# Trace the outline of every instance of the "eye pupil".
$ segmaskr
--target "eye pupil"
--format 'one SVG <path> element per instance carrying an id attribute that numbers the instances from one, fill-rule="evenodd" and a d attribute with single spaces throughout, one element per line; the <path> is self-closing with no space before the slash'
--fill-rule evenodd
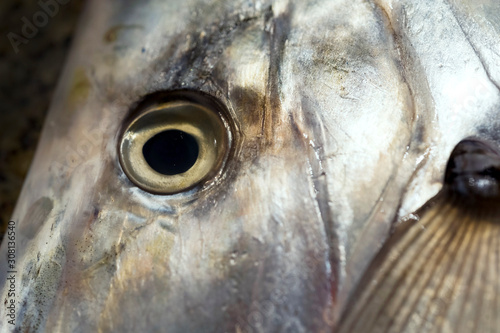
<path id="1" fill-rule="evenodd" d="M 166 175 L 174 175 L 183 173 L 189 170 L 197 161 L 199 153 L 199 147 L 195 138 L 188 133 L 178 130 L 167 130 L 157 134 L 148 140 L 144 145 L 142 151 L 145 159 L 149 166 L 157 172 Z"/>

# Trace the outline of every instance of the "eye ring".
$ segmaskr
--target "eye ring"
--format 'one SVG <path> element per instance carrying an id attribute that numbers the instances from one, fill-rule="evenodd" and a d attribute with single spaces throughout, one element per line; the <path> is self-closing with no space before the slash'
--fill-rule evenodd
<path id="1" fill-rule="evenodd" d="M 230 150 L 232 135 L 226 119 L 217 104 L 199 95 L 194 100 L 190 94 L 168 99 L 163 98 L 156 103 L 149 103 L 144 107 L 140 107 L 137 114 L 128 124 L 123 131 L 119 143 L 119 159 L 123 170 L 132 183 L 144 190 L 156 194 L 173 194 L 185 191 L 203 183 L 217 174 L 226 160 Z"/>

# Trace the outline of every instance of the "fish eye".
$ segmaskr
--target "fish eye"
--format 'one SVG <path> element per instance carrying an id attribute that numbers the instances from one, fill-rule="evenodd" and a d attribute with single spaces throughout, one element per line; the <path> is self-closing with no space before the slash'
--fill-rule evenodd
<path id="1" fill-rule="evenodd" d="M 230 127 L 220 104 L 213 101 L 208 97 L 185 93 L 164 98 L 152 103 L 148 101 L 140 106 L 121 134 L 119 145 L 119 156 L 122 169 L 130 180 L 137 186 L 146 191 L 156 194 L 173 194 L 185 191 L 204 183 L 218 174 L 224 164 L 229 152 L 232 138 Z"/>

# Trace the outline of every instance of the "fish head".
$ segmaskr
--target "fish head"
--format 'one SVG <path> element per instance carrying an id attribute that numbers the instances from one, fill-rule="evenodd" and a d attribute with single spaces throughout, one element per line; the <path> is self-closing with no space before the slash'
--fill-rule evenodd
<path id="1" fill-rule="evenodd" d="M 495 140 L 496 121 L 489 121 L 497 111 L 500 96 L 493 75 L 480 55 L 495 56 L 487 50 L 476 51 L 492 34 L 490 25 L 481 25 L 482 36 L 464 34 L 456 24 L 464 5 L 451 8 L 444 4 L 380 1 L 149 1 L 143 2 L 125 1 L 89 2 L 46 122 L 40 143 L 12 220 L 16 221 L 17 327 L 38 332 L 119 331 L 218 332 L 324 332 L 333 330 L 357 282 L 385 240 L 394 221 L 415 211 L 440 190 L 448 157 L 458 141 L 472 134 Z M 159 144 L 195 146 L 194 160 L 181 172 L 159 172 L 148 161 L 164 152 L 153 143 L 145 148 L 155 134 L 184 132 L 197 143 L 189 144 L 184 137 L 162 136 Z M 7 332 L 8 309 L 1 309 L 1 331 Z M 450 38 L 444 41 L 425 20 L 431 20 Z M 6 281 L 8 260 L 2 259 L 1 282 Z M 451 44 L 458 51 L 446 54 Z M 10 285 L 3 286 L 6 299 Z M 3 243 L 2 251 L 8 251 L 8 242 Z M 476 22 L 467 15 L 465 22 Z"/>

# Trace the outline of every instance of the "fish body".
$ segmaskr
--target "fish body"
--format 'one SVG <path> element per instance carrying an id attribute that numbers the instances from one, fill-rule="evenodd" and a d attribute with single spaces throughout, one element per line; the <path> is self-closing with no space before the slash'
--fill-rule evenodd
<path id="1" fill-rule="evenodd" d="M 15 223 L 15 273 L 9 273 L 7 237 L 1 247 L 0 284 L 5 305 L 0 310 L 0 332 L 24 331 L 43 332 L 334 332 L 351 306 L 353 295 L 363 294 L 364 275 L 391 232 L 391 225 L 410 216 L 441 190 L 447 161 L 454 147 L 464 138 L 472 136 L 499 144 L 500 66 L 498 4 L 490 1 L 348 1 L 332 0 L 284 1 L 201 1 L 197 0 L 101 1 L 89 1 L 46 122 L 33 164 L 12 218 Z M 129 127 L 143 106 L 163 92 L 185 95 L 189 102 L 208 99 L 221 108 L 223 130 L 228 132 L 224 159 L 203 181 L 176 193 L 160 194 L 144 190 L 128 177 L 120 148 Z M 8 302 L 13 298 L 16 309 L 14 319 L 9 318 Z M 9 297 L 10 275 L 14 274 L 15 297 Z"/>

